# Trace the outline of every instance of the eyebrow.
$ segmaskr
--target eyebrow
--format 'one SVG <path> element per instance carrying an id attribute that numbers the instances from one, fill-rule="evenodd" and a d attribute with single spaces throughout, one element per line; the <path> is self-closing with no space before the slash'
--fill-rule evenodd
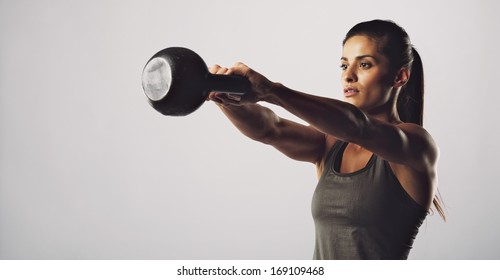
<path id="1" fill-rule="evenodd" d="M 360 55 L 362 56 L 358 56 L 354 59 L 357 60 L 359 60 L 365 58 L 371 58 L 375 60 L 375 61 L 379 61 L 378 60 L 375 56 L 371 55 Z M 350 61 L 345 57 L 341 57 L 341 60 Z"/>

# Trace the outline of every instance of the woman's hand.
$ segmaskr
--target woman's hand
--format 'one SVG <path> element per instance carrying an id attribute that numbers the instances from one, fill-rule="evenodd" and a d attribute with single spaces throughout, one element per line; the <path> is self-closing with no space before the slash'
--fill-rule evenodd
<path id="1" fill-rule="evenodd" d="M 238 75 L 247 78 L 251 84 L 251 90 L 243 95 L 241 97 L 240 95 L 217 92 L 211 92 L 206 100 L 211 100 L 219 104 L 226 106 L 234 105 L 239 106 L 247 104 L 252 104 L 265 99 L 265 98 L 271 94 L 271 90 L 274 84 L 262 75 L 256 72 L 241 62 L 239 62 L 230 68 L 222 67 L 218 65 L 215 65 L 209 68 L 210 73 L 221 75 Z"/>

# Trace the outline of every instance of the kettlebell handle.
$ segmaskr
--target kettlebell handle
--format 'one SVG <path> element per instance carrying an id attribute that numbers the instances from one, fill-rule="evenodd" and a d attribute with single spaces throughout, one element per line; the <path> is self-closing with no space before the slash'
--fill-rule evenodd
<path id="1" fill-rule="evenodd" d="M 243 95 L 249 91 L 251 87 L 250 82 L 245 78 L 241 76 L 233 75 L 222 75 L 210 74 L 207 78 L 210 90 L 211 91 L 222 92 L 239 95 Z"/>

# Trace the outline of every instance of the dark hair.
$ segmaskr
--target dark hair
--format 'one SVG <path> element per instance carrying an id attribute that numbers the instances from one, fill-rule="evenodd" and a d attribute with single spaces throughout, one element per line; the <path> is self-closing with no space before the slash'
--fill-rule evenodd
<path id="1" fill-rule="evenodd" d="M 391 21 L 379 20 L 374 20 L 356 24 L 346 35 L 343 44 L 350 38 L 357 35 L 364 35 L 376 40 L 378 43 L 378 52 L 386 56 L 390 62 L 390 69 L 394 74 L 402 68 L 407 68 L 410 72 L 410 78 L 400 91 L 397 103 L 397 108 L 400 119 L 404 122 L 410 122 L 423 126 L 423 108 L 424 86 L 424 77 L 422 61 L 420 56 L 411 43 L 408 35 L 406 31 L 395 23 Z"/>
<path id="2" fill-rule="evenodd" d="M 374 20 L 360 23 L 351 28 L 343 41 L 343 46 L 350 37 L 361 35 L 367 36 L 377 41 L 378 52 L 384 55 L 388 58 L 390 65 L 390 71 L 395 74 L 402 68 L 407 68 L 410 72 L 410 78 L 402 88 L 397 101 L 397 108 L 400 119 L 404 122 L 408 122 L 423 125 L 424 76 L 422 60 L 420 56 L 411 43 L 409 36 L 404 29 L 392 21 L 384 20 Z M 442 218 L 446 220 L 439 192 L 433 199 L 434 206 Z"/>

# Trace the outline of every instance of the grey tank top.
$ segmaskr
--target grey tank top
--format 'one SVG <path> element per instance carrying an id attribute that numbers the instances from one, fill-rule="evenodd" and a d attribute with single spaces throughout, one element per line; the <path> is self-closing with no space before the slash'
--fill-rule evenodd
<path id="1" fill-rule="evenodd" d="M 328 157 L 323 171 L 312 198 L 312 213 L 315 225 L 315 242 L 314 259 L 407 259 L 409 253 L 420 226 L 423 222 L 427 214 L 425 208 L 416 203 L 405 191 L 393 173 L 388 162 L 373 154 L 365 167 L 353 173 L 345 174 L 339 173 L 342 156 L 347 143 L 338 140 L 334 145 Z"/>

